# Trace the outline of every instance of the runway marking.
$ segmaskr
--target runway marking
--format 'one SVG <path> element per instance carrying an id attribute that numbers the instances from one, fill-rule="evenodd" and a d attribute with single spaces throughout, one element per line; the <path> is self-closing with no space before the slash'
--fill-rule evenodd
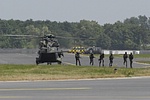
<path id="1" fill-rule="evenodd" d="M 41 90 L 45 91 L 50 90 L 88 90 L 92 88 L 84 87 L 80 87 L 82 88 L 18 88 L 4 89 L 0 89 L 0 91 L 36 91 Z"/>
<path id="2" fill-rule="evenodd" d="M 50 99 L 55 98 L 63 98 L 78 99 L 82 99 L 80 98 L 85 99 L 87 98 L 92 99 L 150 99 L 150 96 L 62 96 L 64 97 L 60 96 L 62 97 L 52 96 L 44 96 L 47 98 L 52 98 Z M 17 98 L 15 99 L 24 98 L 37 98 L 34 96 L 0 96 L 0 99 L 14 99 Z"/>
<path id="3" fill-rule="evenodd" d="M 75 65 L 75 64 L 67 62 L 63 62 L 64 64 L 71 65 Z"/>
<path id="4" fill-rule="evenodd" d="M 0 99 L 14 99 L 17 98 L 15 99 L 24 98 L 32 98 L 29 96 L 0 96 Z"/>
<path id="5" fill-rule="evenodd" d="M 106 99 L 149 99 L 150 97 L 150 96 L 85 96 L 88 98 L 93 98 Z"/>
<path id="6" fill-rule="evenodd" d="M 150 65 L 150 64 L 137 62 L 136 61 L 132 63 L 134 63 L 144 65 Z"/>

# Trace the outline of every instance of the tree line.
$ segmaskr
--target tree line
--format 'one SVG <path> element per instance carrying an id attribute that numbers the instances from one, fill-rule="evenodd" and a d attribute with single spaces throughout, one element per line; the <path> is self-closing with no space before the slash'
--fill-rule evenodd
<path id="1" fill-rule="evenodd" d="M 113 24 L 105 23 L 107 24 L 101 25 L 97 23 L 99 22 L 94 21 L 84 20 L 80 20 L 80 22 L 66 22 L 68 21 L 63 22 L 59 22 L 47 20 L 45 21 L 37 20 L 39 21 L 34 21 L 31 19 L 25 21 L 17 20 L 9 19 L 11 20 L 4 20 L 0 19 L 0 48 L 37 48 L 40 38 L 18 37 L 4 37 L 3 35 L 9 34 L 20 35 L 28 35 L 43 36 L 46 34 L 53 34 L 53 35 L 65 37 L 66 38 L 58 38 L 59 44 L 60 42 L 60 47 L 66 48 L 70 48 L 73 46 L 82 46 L 86 47 L 93 46 L 102 47 L 100 48 L 107 49 L 120 50 L 124 49 L 137 50 L 146 50 L 150 49 L 150 18 L 140 15 L 141 16 L 128 18 L 123 21 L 124 22 L 118 21 Z"/>

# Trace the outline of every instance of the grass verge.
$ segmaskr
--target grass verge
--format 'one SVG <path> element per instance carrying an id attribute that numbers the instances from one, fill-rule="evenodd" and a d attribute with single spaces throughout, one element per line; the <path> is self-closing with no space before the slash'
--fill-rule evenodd
<path id="1" fill-rule="evenodd" d="M 106 78 L 123 77 L 141 76 L 150 76 L 150 68 L 132 68 L 134 69 L 126 68 L 118 68 L 116 73 L 115 71 L 114 73 L 114 67 L 111 68 L 107 67 L 81 66 L 62 65 L 49 65 L 51 66 L 43 65 L 37 65 L 39 66 L 33 65 L 11 65 L 3 64 L 5 65 L 0 65 L 0 81 L 12 81 L 29 80 L 55 80 L 72 79 L 82 79 L 99 78 Z"/>

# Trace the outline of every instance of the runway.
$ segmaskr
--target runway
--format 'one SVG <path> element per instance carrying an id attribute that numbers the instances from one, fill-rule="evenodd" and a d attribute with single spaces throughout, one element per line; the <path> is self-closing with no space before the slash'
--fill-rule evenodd
<path id="1" fill-rule="evenodd" d="M 35 57 L 36 59 L 36 54 L 28 54 L 14 53 L 0 53 L 0 64 L 35 64 L 35 59 L 36 61 Z"/>
<path id="2" fill-rule="evenodd" d="M 127 78 L 125 79 L 111 79 L 83 80 L 78 80 L 50 81 L 42 81 L 16 82 L 0 82 L 0 100 L 150 100 L 150 78 Z"/>
<path id="3" fill-rule="evenodd" d="M 0 53 L 0 64 L 36 64 L 35 62 L 37 54 L 35 53 L 30 54 L 16 53 Z M 68 64 L 75 65 L 75 59 L 74 54 L 66 53 L 65 53 L 63 58 L 62 59 L 62 60 L 64 64 Z M 135 58 L 133 64 L 133 68 L 145 67 L 149 67 L 150 65 L 150 64 L 142 64 L 135 62 L 138 60 L 149 60 L 149 58 L 145 59 L 147 58 Z M 115 57 L 114 60 L 113 66 L 118 67 L 125 67 L 125 65 L 123 65 L 123 59 L 121 58 Z M 81 65 L 84 66 L 90 66 L 89 61 L 89 57 L 87 56 L 81 56 Z M 99 63 L 98 58 L 94 58 L 94 66 L 99 66 Z M 109 66 L 109 60 L 106 56 L 104 59 L 105 63 L 105 66 Z M 129 60 L 128 62 L 128 68 L 129 66 Z"/>
<path id="4" fill-rule="evenodd" d="M 74 80 L 46 81 L 29 81 L 9 82 L 0 82 L 0 100 L 150 100 L 150 78 L 127 78 L 125 79 L 106 79 L 86 80 Z M 36 54 L 32 53 L 33 54 L 12 53 L 0 53 L 0 64 L 35 64 L 35 62 Z M 63 58 L 63 64 L 70 64 L 75 65 L 75 61 L 74 54 L 71 54 L 65 53 Z M 88 56 L 81 56 L 81 62 L 82 66 L 90 66 L 89 64 L 89 60 Z M 122 58 L 115 58 L 114 61 L 114 65 L 117 67 L 124 67 Z M 141 58 L 140 59 L 138 58 L 139 59 L 134 59 L 133 67 L 139 68 L 140 67 L 147 67 L 150 65 L 141 64 L 134 62 L 137 60 L 141 60 Z M 98 66 L 98 58 L 94 58 L 94 66 Z M 109 60 L 105 56 L 105 66 L 108 66 Z M 148 59 L 142 59 L 143 60 L 150 60 Z"/>

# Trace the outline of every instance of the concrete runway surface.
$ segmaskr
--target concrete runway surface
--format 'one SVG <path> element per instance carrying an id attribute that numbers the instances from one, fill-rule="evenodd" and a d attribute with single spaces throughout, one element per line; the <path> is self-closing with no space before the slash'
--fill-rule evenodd
<path id="1" fill-rule="evenodd" d="M 26 82 L 28 81 L 14 82 L 0 82 L 0 100 L 150 100 L 150 78 L 127 78 L 125 79 L 107 79 L 87 80 L 78 80 L 50 81 L 32 81 Z"/>

